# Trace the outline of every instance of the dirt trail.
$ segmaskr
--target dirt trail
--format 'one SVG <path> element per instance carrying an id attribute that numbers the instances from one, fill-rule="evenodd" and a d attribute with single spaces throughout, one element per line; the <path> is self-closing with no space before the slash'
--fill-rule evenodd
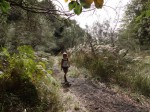
<path id="1" fill-rule="evenodd" d="M 117 93 L 110 89 L 104 84 L 101 83 L 98 85 L 93 84 L 92 82 L 83 78 L 74 78 L 68 77 L 69 82 L 72 84 L 71 87 L 67 88 L 67 89 L 62 87 L 63 89 L 64 90 L 65 90 L 76 97 L 75 99 L 78 99 L 80 103 L 81 104 L 83 105 L 81 106 L 87 109 L 84 111 L 95 112 L 150 112 L 150 104 L 146 105 L 142 105 L 132 100 L 126 95 Z M 56 58 L 54 68 L 55 75 L 57 75 L 58 80 L 64 81 L 63 80 L 62 78 L 63 76 L 62 72 L 60 72 L 60 67 L 58 67 L 58 61 Z M 78 109 L 77 112 L 83 112 L 83 110 L 82 109 Z M 71 110 L 69 111 L 65 111 L 68 112 L 74 112 Z"/>

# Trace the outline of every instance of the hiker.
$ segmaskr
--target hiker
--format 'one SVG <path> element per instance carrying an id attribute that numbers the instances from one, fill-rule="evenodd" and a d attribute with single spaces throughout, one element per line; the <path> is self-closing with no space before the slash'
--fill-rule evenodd
<path id="1" fill-rule="evenodd" d="M 65 83 L 68 83 L 66 76 L 66 75 L 68 71 L 69 66 L 70 68 L 70 62 L 69 64 L 68 56 L 66 52 L 63 53 L 63 58 L 61 62 L 61 71 L 63 68 L 64 74 L 64 79 Z"/>

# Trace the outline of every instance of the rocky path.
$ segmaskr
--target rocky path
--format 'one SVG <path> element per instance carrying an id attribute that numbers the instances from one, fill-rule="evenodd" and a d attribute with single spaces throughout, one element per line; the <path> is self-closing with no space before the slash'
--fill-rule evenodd
<path id="1" fill-rule="evenodd" d="M 128 96 L 124 94 L 120 94 L 110 89 L 104 84 L 101 83 L 98 85 L 93 84 L 91 81 L 87 80 L 84 78 L 74 78 L 68 77 L 69 82 L 72 84 L 69 88 L 62 87 L 63 90 L 68 90 L 64 92 L 68 92 L 74 96 L 75 96 L 74 98 L 79 100 L 79 103 L 86 109 L 79 109 L 75 110 L 76 111 L 79 112 L 87 111 L 92 112 L 150 112 L 150 104 L 146 105 L 142 105 L 132 100 Z M 56 58 L 54 68 L 55 74 L 58 79 L 58 80 L 62 81 L 63 74 L 60 70 L 58 66 L 58 62 Z M 72 110 L 66 110 L 66 112 L 75 112 Z"/>

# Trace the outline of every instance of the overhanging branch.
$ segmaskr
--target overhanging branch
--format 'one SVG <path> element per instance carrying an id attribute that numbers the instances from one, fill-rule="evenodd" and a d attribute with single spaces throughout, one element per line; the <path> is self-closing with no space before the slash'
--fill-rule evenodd
<path id="1" fill-rule="evenodd" d="M 56 9 L 52 9 L 49 7 L 50 8 L 35 5 L 30 5 L 25 2 L 23 2 L 23 0 L 21 2 L 17 2 L 13 0 L 7 0 L 10 4 L 10 6 L 15 6 L 19 7 L 24 10 L 29 11 L 33 13 L 41 13 L 46 14 L 59 15 L 57 14 L 64 16 L 69 17 L 73 15 L 73 13 L 68 13 L 68 10 L 67 12 L 65 11 L 61 11 Z"/>

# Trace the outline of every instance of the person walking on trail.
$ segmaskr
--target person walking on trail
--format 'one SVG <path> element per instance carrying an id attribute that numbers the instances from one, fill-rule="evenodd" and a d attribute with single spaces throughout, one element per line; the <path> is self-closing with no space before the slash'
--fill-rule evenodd
<path id="1" fill-rule="evenodd" d="M 68 83 L 66 76 L 66 75 L 68 71 L 69 66 L 70 68 L 70 62 L 69 64 L 68 56 L 66 52 L 63 53 L 63 58 L 61 62 L 61 70 L 63 70 L 64 74 L 64 79 L 65 83 Z"/>

